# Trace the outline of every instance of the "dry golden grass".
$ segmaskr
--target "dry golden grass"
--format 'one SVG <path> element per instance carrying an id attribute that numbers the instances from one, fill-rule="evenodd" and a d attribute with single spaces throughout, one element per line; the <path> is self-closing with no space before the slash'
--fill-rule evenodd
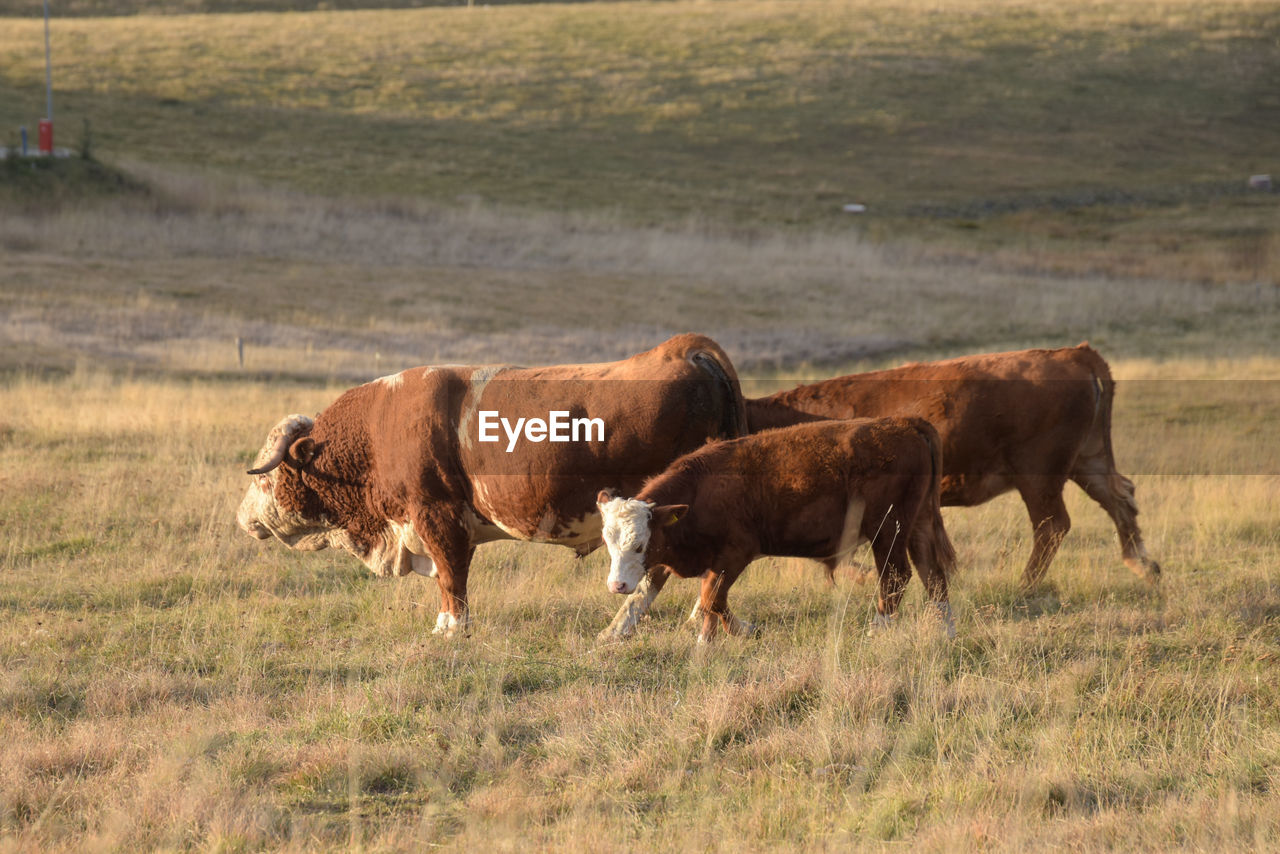
<path id="1" fill-rule="evenodd" d="M 101 153 L 175 165 L 129 165 L 141 184 L 118 197 L 72 188 L 54 200 L 4 184 L 0 192 L 0 851 L 561 849 L 1270 850 L 1280 847 L 1280 416 L 1274 196 L 1216 195 L 1245 172 L 1266 170 L 1276 14 L 1271 0 L 1081 3 L 885 0 L 857 3 L 739 2 L 65 21 L 55 31 L 62 117 L 91 116 Z M 604 591 L 602 556 L 506 542 L 480 548 L 473 576 L 474 636 L 455 643 L 430 637 L 438 594 L 425 580 L 378 581 L 342 553 L 301 554 L 247 538 L 233 526 L 247 462 L 279 415 L 320 410 L 348 383 L 429 361 L 573 361 L 621 356 L 688 328 L 713 334 L 744 370 L 752 390 L 915 358 L 1091 339 L 1122 379 L 1114 426 L 1120 468 L 1135 477 L 1147 541 L 1167 573 L 1158 593 L 1124 571 L 1106 516 L 1071 486 L 1073 528 L 1045 587 L 1026 597 L 1015 589 L 1030 537 L 1017 499 L 945 513 L 963 568 L 953 587 L 960 637 L 949 643 L 922 612 L 916 584 L 897 630 L 868 639 L 871 591 L 798 561 L 762 560 L 735 589 L 736 608 L 765 627 L 763 637 L 697 649 L 685 616 L 694 586 L 673 582 L 636 640 L 599 649 L 593 640 L 619 603 Z M 6 21 L 0 32 L 0 122 L 29 124 L 41 83 L 36 21 Z M 855 190 L 886 216 L 856 233 L 837 208 Z M 188 173 L 194 162 L 326 196 Z M 417 193 L 432 200 L 347 198 L 352 193 Z"/>
<path id="2" fill-rule="evenodd" d="M 509 543 L 481 547 L 473 575 L 474 636 L 455 643 L 430 637 L 438 594 L 420 578 L 379 582 L 342 553 L 301 554 L 245 537 L 233 525 L 245 464 L 278 414 L 322 408 L 338 389 L 258 383 L 121 379 L 86 370 L 57 381 L 11 376 L 0 390 L 0 516 L 4 521 L 0 702 L 0 827 L 7 850 L 411 850 L 441 844 L 487 850 L 821 848 L 951 850 L 1269 849 L 1280 843 L 1280 531 L 1280 466 L 1272 455 L 1267 475 L 1177 475 L 1179 448 L 1194 446 L 1207 465 L 1231 466 L 1253 426 L 1248 401 L 1226 403 L 1209 438 L 1190 425 L 1186 445 L 1169 445 L 1162 417 L 1180 407 L 1128 406 L 1127 383 L 1280 375 L 1280 361 L 1122 362 L 1116 436 L 1122 469 L 1136 474 L 1148 543 L 1167 569 L 1163 590 L 1154 593 L 1123 569 L 1106 516 L 1071 487 L 1073 529 L 1044 589 L 1022 598 L 1014 586 L 1029 541 L 1021 507 L 1009 497 L 978 509 L 945 511 L 963 570 L 953 586 L 960 636 L 950 643 L 925 619 L 917 584 L 896 631 L 866 638 L 872 593 L 842 576 L 831 590 L 816 567 L 797 561 L 760 561 L 734 592 L 739 610 L 764 624 L 763 637 L 697 649 L 684 619 L 694 586 L 674 581 L 635 641 L 597 649 L 594 638 L 618 602 L 604 591 L 601 556 L 575 562 L 567 550 Z"/>

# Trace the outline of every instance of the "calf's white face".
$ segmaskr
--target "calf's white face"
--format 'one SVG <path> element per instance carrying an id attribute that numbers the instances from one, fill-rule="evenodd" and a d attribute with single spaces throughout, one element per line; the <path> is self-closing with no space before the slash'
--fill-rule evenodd
<path id="1" fill-rule="evenodd" d="M 602 492 L 596 502 L 601 514 L 603 539 L 610 556 L 610 570 L 607 583 L 608 588 L 612 593 L 626 594 L 634 591 L 645 574 L 645 554 L 650 538 L 650 526 L 654 504 L 636 499 L 613 498 Z"/>

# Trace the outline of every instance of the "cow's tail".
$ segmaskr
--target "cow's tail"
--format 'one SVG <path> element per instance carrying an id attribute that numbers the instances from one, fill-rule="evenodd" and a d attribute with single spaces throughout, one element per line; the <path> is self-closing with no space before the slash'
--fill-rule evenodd
<path id="1" fill-rule="evenodd" d="M 954 574 L 956 566 L 955 550 L 943 523 L 941 512 L 941 481 L 943 474 L 942 445 L 940 436 L 931 423 L 922 418 L 909 418 L 911 425 L 926 441 L 929 447 L 931 462 L 931 476 L 925 503 L 912 528 L 911 539 L 908 544 L 913 560 L 919 563 L 922 557 L 949 578 Z"/>
<path id="2" fill-rule="evenodd" d="M 1075 348 L 1093 376 L 1096 404 L 1094 420 L 1091 435 L 1086 442 L 1083 457 L 1099 457 L 1092 468 L 1097 469 L 1105 466 L 1107 483 L 1111 492 L 1122 500 L 1126 509 L 1136 518 L 1138 511 L 1135 496 L 1135 487 L 1132 481 L 1118 472 L 1114 456 L 1111 433 L 1113 405 L 1116 385 L 1108 364 L 1102 356 L 1085 342 Z M 1087 465 L 1088 460 L 1082 462 Z"/>
<path id="3" fill-rule="evenodd" d="M 748 429 L 746 410 L 739 379 L 731 363 L 722 352 L 715 352 L 705 349 L 698 349 L 687 355 L 690 362 L 712 378 L 717 387 L 721 414 L 721 421 L 719 427 L 719 438 L 736 438 L 747 435 Z"/>

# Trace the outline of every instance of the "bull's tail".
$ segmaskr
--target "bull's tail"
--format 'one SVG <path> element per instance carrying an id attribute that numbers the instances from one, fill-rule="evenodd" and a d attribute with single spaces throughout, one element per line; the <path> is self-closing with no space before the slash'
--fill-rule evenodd
<path id="1" fill-rule="evenodd" d="M 748 424 L 744 400 L 739 380 L 731 363 L 723 353 L 699 348 L 688 355 L 688 361 L 710 376 L 715 383 L 719 392 L 721 411 L 721 421 L 719 427 L 719 438 L 736 438 L 747 435 Z"/>
<path id="2" fill-rule="evenodd" d="M 911 425 L 926 441 L 929 447 L 931 459 L 931 476 L 925 502 L 913 526 L 908 546 L 913 561 L 919 566 L 923 560 L 939 570 L 948 579 L 955 573 L 956 559 L 954 547 L 944 526 L 940 508 L 941 482 L 943 474 L 942 443 L 939 434 L 930 422 L 921 418 L 909 418 Z"/>

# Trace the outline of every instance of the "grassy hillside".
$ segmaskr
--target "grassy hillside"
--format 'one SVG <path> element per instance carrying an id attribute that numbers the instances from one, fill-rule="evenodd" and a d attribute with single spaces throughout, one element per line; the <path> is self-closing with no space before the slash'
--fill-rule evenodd
<path id="1" fill-rule="evenodd" d="M 962 253 L 1010 248 L 1062 268 L 1274 280 L 1277 197 L 1244 192 L 1249 174 L 1273 171 L 1280 104 L 1273 81 L 1280 78 L 1280 6 L 1269 0 L 1017 4 L 1001 1 L 744 2 L 718 4 L 660 3 L 64 20 L 54 30 L 60 127 L 76 129 L 88 117 L 102 156 L 210 168 L 325 194 L 405 194 L 453 203 L 473 199 L 537 210 L 614 211 L 637 223 L 670 223 L 692 217 L 719 222 L 856 229 L 879 238 L 924 235 Z M 11 20 L 0 33 L 0 129 L 33 124 L 43 108 L 43 57 L 39 22 Z M 870 207 L 862 218 L 840 212 L 849 201 Z"/>
<path id="2" fill-rule="evenodd" d="M 1110 357 L 1247 357 L 1274 355 L 1280 288 L 1258 283 L 1212 283 L 1073 276 L 939 261 L 927 250 L 876 246 L 842 233 L 758 229 L 735 235 L 690 224 L 678 229 L 639 228 L 611 218 L 498 211 L 479 206 L 456 211 L 423 203 L 328 200 L 137 170 L 145 192 L 106 202 L 85 201 L 42 213 L 33 204 L 0 231 L 6 271 L 0 278 L 0 369 L 72 371 L 79 362 L 122 371 L 357 381 L 423 363 L 500 361 L 534 363 L 621 358 L 681 331 L 702 330 L 724 344 L 745 376 L 820 375 L 839 368 L 989 349 L 1071 345 L 1088 338 Z M 245 344 L 245 365 L 238 365 L 237 337 Z"/>
<path id="3" fill-rule="evenodd" d="M 1135 474 L 1148 542 L 1167 570 L 1159 595 L 1124 570 L 1106 516 L 1072 487 L 1067 497 L 1075 525 L 1043 590 L 1025 599 L 1015 589 L 1030 538 L 1016 499 L 945 513 L 963 568 L 953 587 L 960 636 L 949 643 L 924 610 L 914 581 L 897 630 L 868 639 L 872 594 L 842 573 L 832 590 L 816 564 L 760 561 L 734 590 L 738 612 L 763 624 L 763 636 L 695 649 L 693 629 L 682 624 L 696 585 L 673 581 L 633 643 L 598 648 L 593 639 L 615 609 L 601 554 L 577 563 L 566 549 L 498 544 L 480 547 L 471 585 L 477 628 L 468 642 L 431 638 L 438 594 L 420 578 L 380 582 L 340 553 L 297 553 L 243 536 L 232 523 L 248 460 L 277 414 L 323 407 L 336 390 L 260 384 L 114 380 L 90 370 L 60 381 L 15 380 L 0 387 L 0 569 L 6 580 L 0 600 L 0 843 L 8 850 L 417 850 L 436 845 L 494 850 L 876 849 L 908 845 L 914 850 L 1269 850 L 1280 844 L 1280 616 L 1279 443 L 1253 434 L 1247 398 L 1223 409 L 1209 425 L 1183 421 L 1171 446 L 1165 408 L 1144 408 L 1122 383 L 1116 434 L 1122 468 Z M 1123 382 L 1231 376 L 1242 367 L 1186 359 L 1172 364 L 1117 363 Z M 1176 475 L 1185 447 L 1222 473 L 1238 462 L 1241 440 L 1270 455 L 1270 476 Z M 1277 362 L 1248 370 L 1280 376 Z"/>

